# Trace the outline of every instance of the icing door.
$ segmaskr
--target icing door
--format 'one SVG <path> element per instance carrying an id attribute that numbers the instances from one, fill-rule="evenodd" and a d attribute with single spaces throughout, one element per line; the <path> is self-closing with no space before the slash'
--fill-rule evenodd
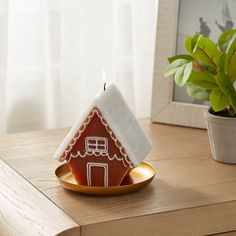
<path id="1" fill-rule="evenodd" d="M 90 186 L 101 186 L 108 187 L 108 164 L 106 163 L 96 163 L 88 162 L 87 165 L 87 185 Z"/>

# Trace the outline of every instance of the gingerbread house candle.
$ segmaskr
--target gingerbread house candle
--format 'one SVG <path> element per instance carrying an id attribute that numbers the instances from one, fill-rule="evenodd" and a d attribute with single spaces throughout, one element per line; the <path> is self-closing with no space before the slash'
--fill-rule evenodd
<path id="1" fill-rule="evenodd" d="M 112 85 L 99 96 L 95 98 L 88 108 L 76 122 L 62 142 L 53 157 L 60 161 L 66 160 L 77 182 L 82 185 L 95 186 L 102 186 L 107 187 L 120 185 L 122 181 L 129 171 L 143 160 L 151 149 L 151 143 L 140 126 L 135 117 L 132 113 L 117 87 Z"/>

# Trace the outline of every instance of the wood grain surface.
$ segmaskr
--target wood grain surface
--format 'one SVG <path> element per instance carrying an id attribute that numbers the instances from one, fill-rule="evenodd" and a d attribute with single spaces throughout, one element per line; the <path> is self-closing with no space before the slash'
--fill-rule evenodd
<path id="1" fill-rule="evenodd" d="M 3 161 L 0 158 L 0 235 L 4 236 L 11 235 L 22 235 L 26 236 L 41 235 L 54 235 L 58 234 L 69 235 L 69 231 L 80 235 L 80 230 L 79 225 L 70 218 L 61 210 L 56 206 L 22 177 L 19 175 Z M 67 233 L 64 233 L 66 229 Z"/>
<path id="2" fill-rule="evenodd" d="M 211 235 L 218 236 L 236 236 L 236 231 L 230 231 L 232 232 L 228 232 L 217 234 L 213 234 Z"/>
<path id="3" fill-rule="evenodd" d="M 54 170 L 59 164 L 51 158 L 54 152 L 68 130 L 64 129 L 51 130 L 7 135 L 0 138 L 0 155 L 4 160 L 66 213 L 70 217 L 81 226 L 81 235 L 184 235 L 196 235 L 213 234 L 236 230 L 236 166 L 219 163 L 212 160 L 206 131 L 203 130 L 156 124 L 151 124 L 149 120 L 142 120 L 141 124 L 153 142 L 153 149 L 146 159 L 157 168 L 157 174 L 153 182 L 145 188 L 135 193 L 121 196 L 105 197 L 97 197 L 77 194 L 64 189 L 59 184 L 54 174 Z"/>

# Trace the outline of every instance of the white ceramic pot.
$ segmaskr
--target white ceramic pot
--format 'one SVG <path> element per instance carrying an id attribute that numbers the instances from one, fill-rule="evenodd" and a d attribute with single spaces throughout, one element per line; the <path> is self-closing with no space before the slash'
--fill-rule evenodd
<path id="1" fill-rule="evenodd" d="M 236 118 L 231 118 L 216 116 L 212 114 L 207 110 L 204 113 L 207 125 L 209 139 L 213 158 L 214 160 L 226 163 L 236 163 Z"/>

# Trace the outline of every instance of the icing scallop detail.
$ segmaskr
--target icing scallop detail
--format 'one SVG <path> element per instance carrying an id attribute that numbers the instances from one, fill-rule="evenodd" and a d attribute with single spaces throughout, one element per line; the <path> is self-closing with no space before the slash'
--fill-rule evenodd
<path id="1" fill-rule="evenodd" d="M 69 153 L 72 149 L 76 142 L 80 137 L 81 135 L 85 130 L 87 126 L 90 122 L 92 117 L 96 114 L 97 114 L 101 121 L 103 125 L 104 125 L 110 136 L 115 143 L 115 144 L 119 149 L 124 158 L 119 157 L 115 154 L 114 156 L 110 156 L 109 154 L 102 154 L 103 156 L 107 156 L 109 160 L 111 160 L 115 159 L 123 162 L 123 163 L 125 167 L 127 163 L 130 168 L 133 168 L 134 166 L 132 162 L 129 159 L 125 149 L 123 148 L 121 144 L 118 140 L 115 135 L 110 128 L 100 112 L 97 108 L 94 108 L 90 113 L 81 126 L 79 130 L 74 136 L 69 145 L 68 145 L 60 159 L 60 161 L 64 161 Z M 81 152 L 79 150 L 76 155 L 70 154 L 70 156 L 68 160 L 68 163 L 72 158 L 79 157 L 84 157 L 87 155 L 91 156 L 92 155 L 98 155 L 94 152 L 86 152 L 83 154 L 79 153 Z"/>

